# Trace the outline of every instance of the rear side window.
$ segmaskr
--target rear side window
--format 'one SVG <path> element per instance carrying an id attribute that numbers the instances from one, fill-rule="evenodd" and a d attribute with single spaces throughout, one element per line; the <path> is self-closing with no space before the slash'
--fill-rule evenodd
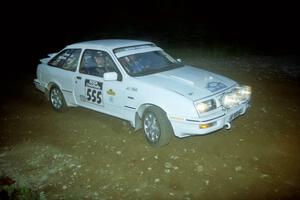
<path id="1" fill-rule="evenodd" d="M 76 71 L 77 65 L 78 67 L 78 62 L 81 51 L 81 49 L 66 49 L 57 55 L 52 59 L 48 62 L 48 65 L 59 68 L 71 71 Z"/>

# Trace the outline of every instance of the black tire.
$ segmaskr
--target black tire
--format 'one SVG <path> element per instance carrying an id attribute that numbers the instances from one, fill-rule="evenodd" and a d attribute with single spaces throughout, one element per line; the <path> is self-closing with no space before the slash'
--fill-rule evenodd
<path id="1" fill-rule="evenodd" d="M 157 107 L 153 106 L 149 106 L 145 111 L 142 118 L 144 133 L 147 140 L 150 144 L 152 146 L 156 147 L 160 147 L 166 145 L 171 141 L 173 134 L 173 130 L 170 122 L 167 117 L 165 112 L 161 109 Z"/>
<path id="2" fill-rule="evenodd" d="M 63 95 L 61 91 L 57 86 L 52 86 L 49 93 L 49 100 L 52 107 L 55 111 L 60 112 L 64 112 L 66 110 L 67 106 Z"/>

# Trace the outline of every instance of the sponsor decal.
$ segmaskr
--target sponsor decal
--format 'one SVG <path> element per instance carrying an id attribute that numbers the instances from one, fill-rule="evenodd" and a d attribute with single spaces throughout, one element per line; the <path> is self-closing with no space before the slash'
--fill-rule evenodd
<path id="1" fill-rule="evenodd" d="M 96 81 L 87 79 L 85 81 L 85 87 L 94 88 L 92 89 L 102 90 L 102 84 L 104 83 Z"/>
<path id="2" fill-rule="evenodd" d="M 86 102 L 86 97 L 84 95 L 80 95 L 80 99 L 82 102 Z"/>
<path id="3" fill-rule="evenodd" d="M 138 89 L 134 87 L 128 87 L 125 89 L 130 90 L 136 92 L 138 91 Z"/>
<path id="4" fill-rule="evenodd" d="M 112 89 L 108 89 L 110 90 L 107 90 L 107 94 L 111 96 L 115 96 L 116 94 Z"/>
<path id="5" fill-rule="evenodd" d="M 209 82 L 206 87 L 209 91 L 214 92 L 218 91 L 227 87 L 226 85 L 220 82 Z"/>

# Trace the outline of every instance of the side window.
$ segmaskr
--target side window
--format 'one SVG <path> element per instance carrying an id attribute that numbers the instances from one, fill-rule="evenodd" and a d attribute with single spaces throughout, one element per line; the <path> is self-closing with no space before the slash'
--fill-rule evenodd
<path id="1" fill-rule="evenodd" d="M 64 63 L 62 67 L 64 69 L 72 71 L 76 71 L 76 70 L 78 63 L 79 58 L 81 51 L 81 49 L 74 49 L 70 55 Z"/>
<path id="2" fill-rule="evenodd" d="M 72 50 L 65 50 L 63 51 L 57 55 L 52 59 L 48 62 L 48 66 L 49 65 L 56 67 L 61 68 L 62 66 L 65 62 L 69 54 L 69 52 Z"/>
<path id="3" fill-rule="evenodd" d="M 115 72 L 119 73 L 117 67 L 107 52 L 102 51 L 98 50 L 92 50 L 88 49 L 84 51 L 81 62 L 79 70 L 80 73 L 87 74 L 95 76 L 102 77 L 105 72 Z"/>
<path id="4" fill-rule="evenodd" d="M 60 68 L 71 71 L 75 71 L 77 66 L 81 50 L 79 49 L 66 49 L 60 53 L 48 62 L 48 65 Z"/>

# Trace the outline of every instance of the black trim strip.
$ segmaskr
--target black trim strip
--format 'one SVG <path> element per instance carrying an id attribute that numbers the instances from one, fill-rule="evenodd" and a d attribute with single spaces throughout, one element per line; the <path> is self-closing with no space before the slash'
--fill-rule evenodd
<path id="1" fill-rule="evenodd" d="M 222 115 L 221 115 L 212 119 L 207 120 L 203 121 L 196 120 L 186 119 L 186 121 L 195 122 L 206 122 L 214 120 L 224 116 L 226 115 L 224 114 Z"/>
<path id="2" fill-rule="evenodd" d="M 222 115 L 221 115 L 212 119 L 206 120 L 201 122 L 206 122 L 214 120 L 224 116 L 226 115 L 224 114 Z"/>
<path id="3" fill-rule="evenodd" d="M 67 92 L 72 94 L 74 92 L 62 89 L 63 92 Z"/>
<path id="4" fill-rule="evenodd" d="M 129 96 L 126 98 L 130 99 L 134 99 L 134 97 Z"/>
<path id="5" fill-rule="evenodd" d="M 134 109 L 134 110 L 137 109 L 129 106 L 128 106 L 123 106 L 127 108 Z"/>
<path id="6" fill-rule="evenodd" d="M 186 121 L 195 122 L 200 122 L 202 121 L 196 120 L 186 119 Z"/>

